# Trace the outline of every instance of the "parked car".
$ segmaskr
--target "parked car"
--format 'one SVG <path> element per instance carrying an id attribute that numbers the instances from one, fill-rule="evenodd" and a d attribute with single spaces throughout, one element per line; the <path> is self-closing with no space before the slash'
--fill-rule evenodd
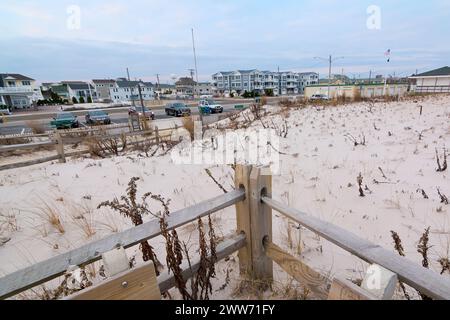
<path id="1" fill-rule="evenodd" d="M 175 102 L 177 103 L 171 103 L 166 105 L 165 110 L 166 114 L 178 117 L 183 116 L 189 116 L 191 115 L 191 111 L 189 107 L 185 104 L 180 102 Z"/>
<path id="2" fill-rule="evenodd" d="M 223 113 L 223 108 L 220 104 L 216 103 L 213 99 L 204 99 L 199 102 L 199 108 L 208 108 L 212 111 L 209 113 Z"/>
<path id="3" fill-rule="evenodd" d="M 135 106 L 137 107 L 131 107 L 129 110 L 129 115 L 137 114 L 140 117 L 144 117 L 144 113 L 147 120 L 155 120 L 155 114 L 147 107 L 139 106 Z"/>
<path id="4" fill-rule="evenodd" d="M 63 129 L 78 128 L 80 124 L 76 116 L 71 112 L 60 112 L 62 113 L 58 113 L 56 117 L 50 122 L 51 127 L 56 127 L 56 129 Z"/>
<path id="5" fill-rule="evenodd" d="M 311 96 L 310 100 L 329 100 L 328 96 L 325 94 L 315 94 Z"/>
<path id="6" fill-rule="evenodd" d="M 86 124 L 91 125 L 103 124 L 106 125 L 111 124 L 111 120 L 109 116 L 105 111 L 101 110 L 95 110 L 93 111 L 89 111 L 85 117 L 86 121 Z"/>
<path id="7" fill-rule="evenodd" d="M 0 108 L 0 116 L 9 115 L 11 115 L 12 114 L 10 110 L 7 108 Z"/>

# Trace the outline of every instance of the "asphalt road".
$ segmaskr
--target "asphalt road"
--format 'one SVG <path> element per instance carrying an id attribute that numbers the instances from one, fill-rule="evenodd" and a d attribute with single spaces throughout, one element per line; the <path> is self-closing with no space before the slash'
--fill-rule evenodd
<path id="1" fill-rule="evenodd" d="M 34 123 L 42 125 L 47 130 L 51 130 L 50 122 L 55 114 L 53 113 L 46 113 L 36 112 L 24 115 L 20 115 L 16 117 L 12 117 L 7 120 L 6 123 L 0 123 L 0 135 L 19 134 L 32 132 L 28 125 L 31 120 Z M 118 108 L 116 109 L 109 109 L 105 111 L 109 113 L 111 118 L 112 124 L 119 124 L 128 123 L 128 108 Z M 151 108 L 155 115 L 155 120 L 170 119 L 175 117 L 166 116 L 164 109 L 158 108 Z M 85 121 L 84 117 L 88 111 L 76 111 L 72 113 L 77 115 L 82 125 L 85 125 Z M 236 103 L 231 104 L 222 104 L 225 114 L 234 111 Z M 198 115 L 198 107 L 192 107 L 191 109 L 193 115 Z M 207 117 L 217 118 L 212 115 Z"/>

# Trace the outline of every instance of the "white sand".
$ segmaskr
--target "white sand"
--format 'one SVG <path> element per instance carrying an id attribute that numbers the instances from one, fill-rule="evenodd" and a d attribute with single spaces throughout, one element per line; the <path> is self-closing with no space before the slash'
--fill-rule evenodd
<path id="1" fill-rule="evenodd" d="M 281 175 L 273 177 L 273 197 L 300 210 L 335 224 L 393 251 L 391 229 L 399 233 L 408 258 L 421 264 L 421 257 L 416 248 L 419 239 L 425 228 L 431 227 L 430 242 L 430 258 L 433 270 L 440 271 L 437 259 L 448 256 L 450 248 L 450 207 L 441 203 L 435 187 L 450 198 L 449 168 L 446 172 L 436 172 L 435 148 L 442 156 L 444 146 L 450 149 L 450 97 L 427 98 L 419 103 L 409 102 L 377 104 L 370 113 L 368 105 L 363 103 L 329 108 L 321 111 L 311 108 L 291 112 L 288 121 L 290 127 L 287 139 L 281 139 L 282 152 L 299 156 L 282 155 Z M 133 153 L 125 156 L 99 160 L 71 160 L 66 164 L 51 163 L 0 172 L 0 214 L 15 216 L 18 231 L 3 226 L 0 235 L 12 239 L 0 248 L 0 273 L 6 274 L 36 262 L 59 254 L 109 234 L 117 227 L 119 231 L 131 227 L 130 222 L 107 209 L 96 210 L 96 206 L 102 201 L 123 195 L 131 176 L 141 177 L 138 183 L 140 195 L 150 191 L 171 199 L 171 212 L 221 194 L 220 190 L 205 173 L 204 168 L 210 168 L 217 179 L 230 191 L 233 180 L 233 170 L 227 166 L 216 167 L 172 164 L 170 156 L 142 158 Z M 324 273 L 338 274 L 354 279 L 361 278 L 367 264 L 304 229 L 298 230 L 291 224 L 293 247 L 289 248 L 287 237 L 288 221 L 278 213 L 273 212 L 274 242 L 296 254 Z M 228 298 L 237 281 L 237 262 L 232 260 L 218 264 L 218 280 L 214 282 L 216 289 L 223 284 L 227 268 L 231 268 L 231 283 L 225 290 L 215 293 L 214 298 Z M 65 233 L 61 234 L 35 213 L 44 200 L 55 207 L 60 214 Z M 215 220 L 219 235 L 230 233 L 235 227 L 234 207 L 216 213 Z M 77 209 L 80 205 L 89 209 L 85 215 L 97 233 L 88 239 L 71 215 L 78 215 L 84 211 Z M 356 178 L 360 172 L 369 190 L 364 198 L 359 196 Z M 366 136 L 366 146 L 354 146 L 346 134 Z M 162 256 L 164 250 L 162 240 L 158 238 L 150 242 Z M 182 232 L 183 239 L 194 233 L 194 226 L 185 226 Z M 277 280 L 284 283 L 286 276 L 276 268 Z M 430 199 L 425 199 L 417 192 L 419 188 L 424 189 Z M 135 248 L 128 252 L 129 256 L 140 253 Z M 419 116 L 418 104 L 423 105 L 423 115 Z M 388 179 L 382 178 L 380 166 Z M 195 235 L 190 242 L 195 248 Z M 419 132 L 423 132 L 423 137 L 419 141 Z M 255 121 L 255 128 L 261 125 Z M 374 179 L 383 183 L 375 184 Z"/>

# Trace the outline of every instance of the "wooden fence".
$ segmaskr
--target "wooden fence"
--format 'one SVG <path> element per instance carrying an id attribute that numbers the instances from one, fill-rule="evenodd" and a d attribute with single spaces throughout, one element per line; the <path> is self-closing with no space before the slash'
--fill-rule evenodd
<path id="1" fill-rule="evenodd" d="M 0 139 L 17 139 L 48 138 L 48 141 L 32 142 L 20 144 L 4 145 L 0 145 L 0 154 L 16 151 L 49 147 L 55 147 L 56 155 L 25 161 L 2 165 L 0 165 L 0 171 L 15 168 L 19 168 L 51 161 L 58 160 L 62 163 L 66 162 L 66 157 L 79 156 L 91 152 L 87 149 L 65 153 L 64 146 L 72 144 L 79 144 L 86 140 L 87 137 L 94 137 L 99 140 L 112 139 L 114 138 L 144 136 L 146 141 L 152 140 L 157 145 L 160 140 L 169 136 L 174 128 L 163 129 L 159 130 L 156 126 L 154 130 L 147 130 L 116 133 L 111 133 L 107 130 L 125 128 L 129 128 L 129 125 L 111 126 L 104 126 L 96 128 L 63 130 L 61 131 L 55 130 L 51 132 L 43 134 L 35 134 L 17 135 L 0 137 Z M 129 142 L 126 144 L 131 145 L 140 143 L 141 141 Z"/>
<path id="2" fill-rule="evenodd" d="M 301 212 L 272 199 L 272 179 L 270 173 L 265 168 L 237 165 L 235 169 L 235 190 L 225 194 L 171 214 L 167 220 L 169 231 L 178 228 L 197 219 L 214 213 L 235 204 L 237 226 L 236 231 L 226 237 L 216 248 L 218 260 L 238 251 L 240 273 L 243 279 L 250 279 L 260 283 L 262 289 L 267 288 L 273 280 L 273 261 L 286 272 L 309 289 L 314 296 L 320 299 L 344 300 L 351 299 L 362 300 L 391 299 L 398 281 L 408 285 L 433 299 L 450 299 L 450 280 L 409 260 L 334 225 Z M 376 268 L 380 273 L 367 273 L 361 286 L 339 277 L 331 278 L 316 271 L 299 258 L 293 256 L 272 242 L 272 210 L 275 210 L 341 248 L 371 264 L 370 269 Z M 106 255 L 118 248 L 128 248 L 161 235 L 160 225 L 156 219 L 141 225 L 88 244 L 82 247 L 38 263 L 0 278 L 0 299 L 5 299 L 64 274 L 72 266 L 84 266 L 102 258 L 106 266 Z M 103 281 L 94 287 L 83 290 L 70 299 L 159 299 L 160 294 L 176 286 L 174 276 L 165 274 L 155 278 L 153 266 L 144 265 L 134 269 L 126 270 L 114 277 Z M 200 265 L 200 260 L 191 262 L 191 266 L 182 265 L 184 280 L 188 279 L 196 273 Z M 375 279 L 376 287 L 372 284 L 375 274 Z"/>

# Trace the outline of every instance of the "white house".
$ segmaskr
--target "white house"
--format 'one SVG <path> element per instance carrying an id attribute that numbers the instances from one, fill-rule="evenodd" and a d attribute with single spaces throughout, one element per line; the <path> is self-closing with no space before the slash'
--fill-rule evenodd
<path id="1" fill-rule="evenodd" d="M 19 74 L 0 74 L 0 105 L 6 105 L 11 108 L 18 109 L 27 108 L 31 107 L 34 101 L 38 100 L 42 96 L 40 93 L 40 89 L 35 86 L 35 80 L 26 76 Z"/>
<path id="2" fill-rule="evenodd" d="M 110 94 L 111 98 L 114 103 L 127 103 L 133 101 L 140 101 L 141 96 L 144 101 L 154 100 L 155 96 L 154 88 L 152 83 L 148 82 L 138 81 L 129 81 L 124 78 L 120 78 L 116 80 L 114 87 L 110 88 Z M 139 94 L 139 86 L 140 90 L 141 94 Z"/>
<path id="3" fill-rule="evenodd" d="M 214 86 L 219 93 L 228 93 L 235 92 L 242 95 L 245 91 L 263 93 L 267 90 L 273 90 L 275 95 L 294 94 L 302 93 L 305 86 L 319 83 L 318 82 L 318 74 L 313 72 L 305 73 L 300 73 L 288 71 L 286 72 L 281 72 L 261 71 L 255 69 L 251 70 L 222 71 L 217 73 L 212 76 Z"/>
<path id="4" fill-rule="evenodd" d="M 413 82 L 412 88 L 415 92 L 420 93 L 450 93 L 450 67 L 444 67 L 419 74 L 409 77 Z"/>
<path id="5" fill-rule="evenodd" d="M 96 98 L 96 92 L 94 86 L 93 87 L 90 83 L 79 81 L 62 81 L 61 84 L 67 87 L 68 95 L 71 99 L 75 98 L 78 102 L 83 101 L 87 104 L 89 97 L 93 102 Z"/>
<path id="6" fill-rule="evenodd" d="M 110 89 L 115 87 L 116 81 L 111 79 L 95 79 L 91 81 L 94 83 L 97 101 L 98 100 L 102 102 L 107 102 L 112 101 Z"/>

